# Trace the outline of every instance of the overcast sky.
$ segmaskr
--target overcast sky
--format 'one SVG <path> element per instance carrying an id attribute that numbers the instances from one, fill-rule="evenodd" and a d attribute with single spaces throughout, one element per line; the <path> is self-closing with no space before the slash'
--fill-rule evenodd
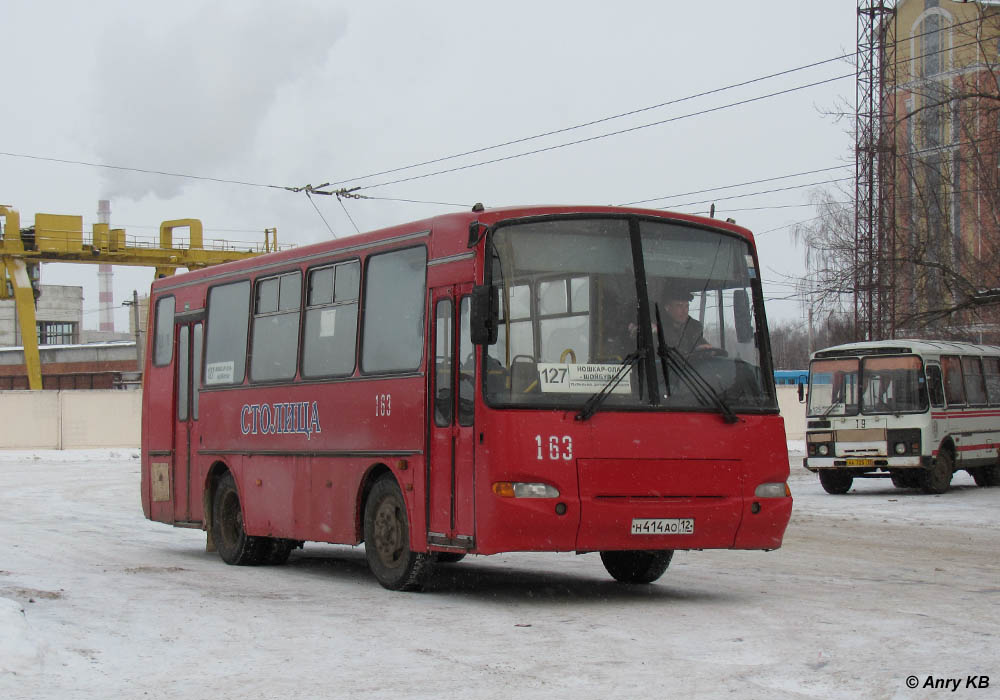
<path id="1" fill-rule="evenodd" d="M 152 237 L 164 219 L 200 218 L 208 238 L 261 241 L 263 228 L 277 227 L 281 243 L 306 243 L 396 224 L 483 203 L 490 206 L 538 203 L 619 204 L 650 200 L 646 205 L 700 213 L 715 199 L 718 213 L 760 233 L 758 242 L 767 298 L 787 297 L 794 291 L 777 283 L 802 272 L 803 252 L 793 244 L 788 224 L 816 216 L 807 184 L 853 176 L 852 118 L 838 121 L 829 113 L 854 110 L 853 64 L 843 59 L 764 80 L 754 80 L 854 52 L 856 39 L 856 2 L 845 0 L 718 0 L 711 2 L 646 1 L 348 2 L 328 0 L 145 3 L 130 1 L 3 0 L 0 15 L 4 30 L 0 108 L 0 202 L 19 209 L 24 227 L 38 212 L 82 215 L 89 233 L 100 199 L 111 199 L 112 227 L 124 227 L 129 236 Z M 84 327 L 97 328 L 97 266 L 45 265 L 43 283 L 84 285 Z M 343 202 L 279 189 L 331 181 L 379 199 Z M 115 304 L 148 289 L 151 269 L 115 268 Z M 638 110 L 629 116 L 385 175 L 369 175 L 556 131 Z M 768 301 L 769 321 L 799 318 L 798 302 Z M 692 192 L 817 170 L 821 172 L 702 194 Z M 55 161 L 81 162 L 196 176 L 188 179 Z M 767 95 L 847 75 L 839 80 L 761 99 Z M 116 313 L 117 330 L 127 331 L 126 311 Z"/>

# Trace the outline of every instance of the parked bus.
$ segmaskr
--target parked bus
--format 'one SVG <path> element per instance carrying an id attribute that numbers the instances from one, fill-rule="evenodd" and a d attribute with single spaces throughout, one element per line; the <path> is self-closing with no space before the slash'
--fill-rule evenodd
<path id="1" fill-rule="evenodd" d="M 207 530 L 209 545 L 229 564 L 279 564 L 304 541 L 365 545 L 366 562 L 385 588 L 419 590 L 436 563 L 507 551 L 598 552 L 610 576 L 628 583 L 648 583 L 663 575 L 675 550 L 779 548 L 791 512 L 786 441 L 776 399 L 756 253 L 750 232 L 731 223 L 660 211 L 604 207 L 533 207 L 487 210 L 472 210 L 158 279 L 151 287 L 151 341 L 146 352 L 142 450 L 142 504 L 148 519 Z M 665 338 L 666 298 L 680 290 L 691 300 L 681 304 L 706 341 L 690 354 Z"/>
<path id="2" fill-rule="evenodd" d="M 808 370 L 774 370 L 775 382 L 777 386 L 804 386 L 808 384 Z"/>
<path id="3" fill-rule="evenodd" d="M 979 486 L 996 486 L 1000 481 L 1000 347 L 943 341 L 893 340 L 844 344 L 814 353 L 811 361 L 807 411 L 807 455 L 804 465 L 818 474 L 823 488 L 830 494 L 844 494 L 851 488 L 854 478 L 890 478 L 897 488 L 920 488 L 927 493 L 945 493 L 956 470 L 967 470 Z"/>

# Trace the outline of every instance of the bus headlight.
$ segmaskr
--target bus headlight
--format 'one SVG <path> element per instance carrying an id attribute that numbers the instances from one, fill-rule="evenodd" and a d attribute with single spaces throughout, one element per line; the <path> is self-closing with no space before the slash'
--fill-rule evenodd
<path id="1" fill-rule="evenodd" d="M 782 482 L 780 483 L 764 483 L 757 486 L 755 490 L 755 497 L 760 498 L 779 498 L 791 496 L 790 490 L 787 483 Z"/>
<path id="2" fill-rule="evenodd" d="M 828 456 L 830 451 L 829 445 L 824 443 L 825 444 L 821 444 L 817 447 L 817 451 L 820 456 Z"/>
<path id="3" fill-rule="evenodd" d="M 559 497 L 559 491 L 553 486 L 543 483 L 513 482 L 495 482 L 492 487 L 494 493 L 500 497 L 509 498 L 555 498 Z"/>
<path id="4" fill-rule="evenodd" d="M 898 455 L 905 455 L 907 451 L 907 445 L 903 442 L 897 442 L 894 446 L 894 452 Z"/>

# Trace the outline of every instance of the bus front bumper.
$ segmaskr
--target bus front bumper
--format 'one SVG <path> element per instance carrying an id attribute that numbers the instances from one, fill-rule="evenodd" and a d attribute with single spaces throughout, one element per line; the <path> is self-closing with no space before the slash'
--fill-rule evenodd
<path id="1" fill-rule="evenodd" d="M 808 470 L 815 473 L 821 469 L 856 469 L 862 471 L 870 471 L 882 469 L 904 469 L 908 468 L 921 469 L 933 466 L 934 461 L 933 457 L 913 455 L 913 456 L 894 457 L 880 456 L 861 458 L 831 457 L 808 457 L 803 459 L 803 466 Z"/>

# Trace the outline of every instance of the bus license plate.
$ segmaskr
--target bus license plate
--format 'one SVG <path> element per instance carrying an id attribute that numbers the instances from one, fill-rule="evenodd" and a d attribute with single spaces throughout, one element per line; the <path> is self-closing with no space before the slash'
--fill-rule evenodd
<path id="1" fill-rule="evenodd" d="M 847 466 L 874 466 L 874 459 L 858 458 L 854 458 L 852 459 L 847 459 L 846 462 Z"/>
<path id="2" fill-rule="evenodd" d="M 678 519 L 633 519 L 631 525 L 631 534 L 636 535 L 683 535 L 694 534 L 694 518 L 680 518 Z"/>

